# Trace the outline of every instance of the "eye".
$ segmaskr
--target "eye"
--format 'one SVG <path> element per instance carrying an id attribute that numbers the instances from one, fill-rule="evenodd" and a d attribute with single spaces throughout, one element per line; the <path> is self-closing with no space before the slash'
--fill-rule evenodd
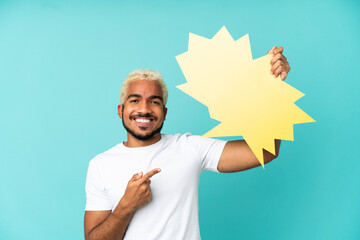
<path id="1" fill-rule="evenodd" d="M 137 99 L 134 99 L 130 100 L 130 103 L 137 103 L 139 101 Z"/>
<path id="2" fill-rule="evenodd" d="M 155 104 L 156 105 L 160 105 L 160 102 L 158 101 L 152 101 L 151 103 Z"/>

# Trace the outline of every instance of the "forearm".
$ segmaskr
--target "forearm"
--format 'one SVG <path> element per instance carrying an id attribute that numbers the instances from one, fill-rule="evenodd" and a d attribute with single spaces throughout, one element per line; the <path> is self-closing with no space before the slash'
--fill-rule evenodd
<path id="1" fill-rule="evenodd" d="M 125 204 L 122 198 L 119 203 L 113 212 L 106 220 L 91 230 L 86 237 L 86 240 L 116 240 L 123 239 L 127 228 L 132 218 L 134 211 L 129 210 L 126 203 Z"/>
<path id="2" fill-rule="evenodd" d="M 274 155 L 271 153 L 265 150 L 263 151 L 264 161 L 265 164 L 269 162 L 278 157 L 279 153 L 280 146 L 281 140 L 276 139 L 275 142 L 275 155 Z"/>

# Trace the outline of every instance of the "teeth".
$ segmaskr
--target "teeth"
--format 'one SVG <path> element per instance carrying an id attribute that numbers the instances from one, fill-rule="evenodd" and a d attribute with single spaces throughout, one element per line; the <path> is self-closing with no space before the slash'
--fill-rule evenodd
<path id="1" fill-rule="evenodd" d="M 140 123 L 147 123 L 151 121 L 148 119 L 139 119 L 141 118 L 135 120 Z"/>

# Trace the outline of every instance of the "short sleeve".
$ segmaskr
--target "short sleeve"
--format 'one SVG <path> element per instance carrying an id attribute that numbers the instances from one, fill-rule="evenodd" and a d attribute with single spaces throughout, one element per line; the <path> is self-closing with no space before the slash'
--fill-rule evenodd
<path id="1" fill-rule="evenodd" d="M 111 205 L 109 202 L 108 197 L 106 193 L 106 189 L 98 169 L 97 169 L 96 165 L 92 162 L 90 162 L 87 175 L 86 182 L 85 191 L 86 189 L 86 205 L 85 210 L 88 211 L 92 211 L 111 210 Z"/>
<path id="2" fill-rule="evenodd" d="M 202 168 L 204 170 L 208 170 L 216 172 L 218 172 L 217 167 L 219 161 L 225 145 L 227 141 L 220 140 L 211 138 L 208 138 L 192 135 L 188 133 L 186 134 L 188 142 L 195 148 L 196 152 L 198 152 L 200 157 Z"/>

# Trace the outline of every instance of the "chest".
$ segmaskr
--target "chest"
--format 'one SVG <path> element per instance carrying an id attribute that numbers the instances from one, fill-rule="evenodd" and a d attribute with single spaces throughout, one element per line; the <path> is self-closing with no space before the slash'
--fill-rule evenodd
<path id="1" fill-rule="evenodd" d="M 133 175 L 141 171 L 145 174 L 149 171 L 155 168 L 161 168 L 161 172 L 155 175 L 151 179 L 151 188 L 154 199 L 168 198 L 173 198 L 175 199 L 189 191 L 196 191 L 198 186 L 200 173 L 201 173 L 201 161 L 196 153 L 190 149 L 186 151 L 180 151 L 175 148 L 173 149 L 168 149 L 165 151 L 155 151 L 144 154 L 131 154 L 120 156 L 112 160 L 112 164 L 107 166 L 106 170 L 103 174 L 105 190 L 114 209 L 121 198 L 124 195 L 128 182 Z"/>

